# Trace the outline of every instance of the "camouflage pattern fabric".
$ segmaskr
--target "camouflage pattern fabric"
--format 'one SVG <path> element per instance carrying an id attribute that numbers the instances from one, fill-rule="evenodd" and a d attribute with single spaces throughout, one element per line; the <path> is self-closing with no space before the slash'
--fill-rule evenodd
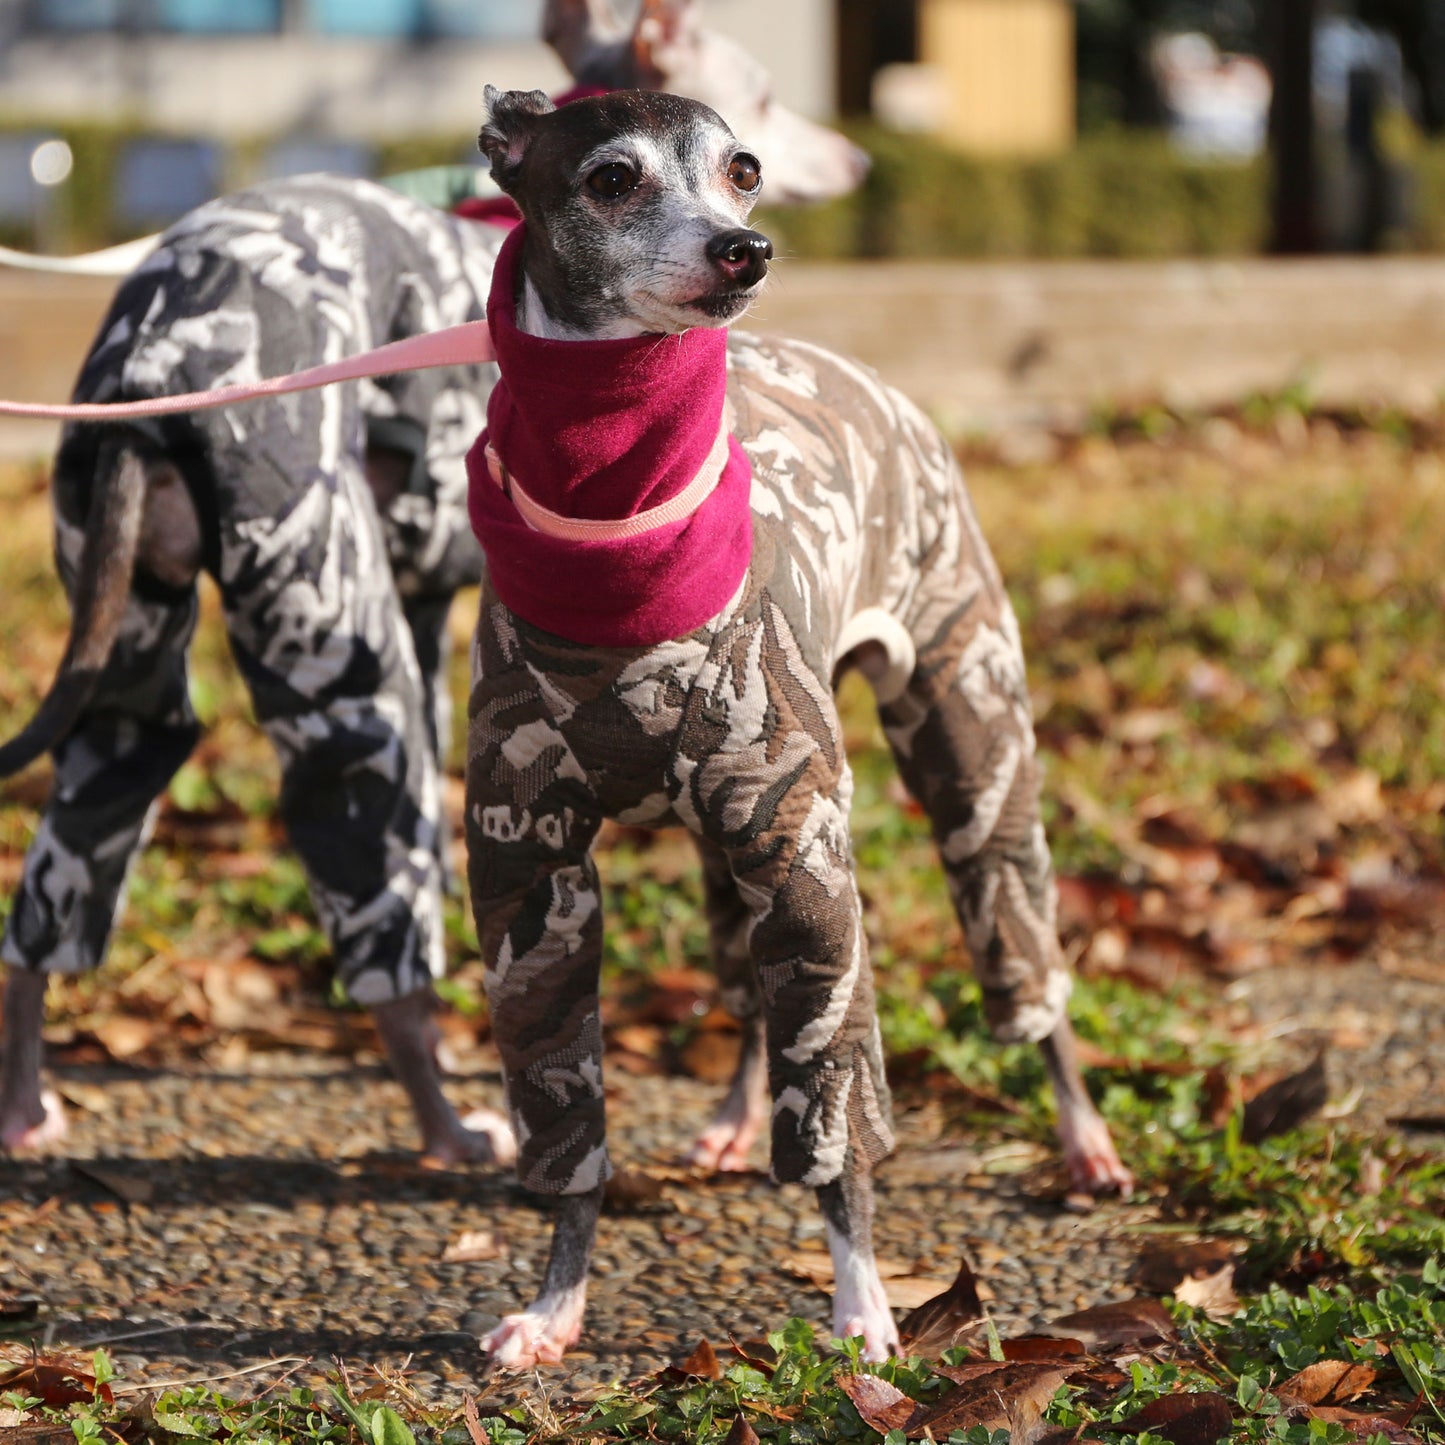
<path id="1" fill-rule="evenodd" d="M 755 548 L 749 576 L 735 601 L 692 634 L 651 648 L 588 648 L 539 631 L 512 614 L 484 584 L 474 655 L 467 786 L 469 876 L 524 1186 L 545 1193 L 584 1193 L 607 1176 L 598 989 L 602 902 L 590 847 L 605 816 L 642 826 L 680 822 L 705 842 L 710 916 L 727 934 L 714 944 L 727 995 L 741 1014 L 759 1003 L 765 1016 L 773 1106 L 772 1170 L 776 1179 L 819 1185 L 839 1177 L 848 1148 L 872 1161 L 889 1151 L 892 1134 L 848 831 L 851 780 L 830 688 L 843 626 L 867 607 L 886 610 L 911 636 L 918 660 L 903 692 L 882 708 L 884 726 L 907 783 L 929 812 L 995 1030 L 1005 1038 L 1042 1039 L 1060 1020 L 1070 985 L 1054 932 L 1052 870 L 1037 812 L 1038 776 L 1018 629 L 949 448 L 915 408 L 866 369 L 806 344 L 735 336 L 730 355 L 735 430 L 754 463 Z M 745 915 L 750 968 L 735 945 Z"/>
<path id="2" fill-rule="evenodd" d="M 494 367 L 425 371 L 142 424 L 129 433 L 133 443 L 169 458 L 180 468 L 202 524 L 206 567 L 218 583 L 233 651 L 282 766 L 281 814 L 306 869 L 342 982 L 357 1001 L 374 1004 L 414 992 L 442 969 L 442 828 L 436 750 L 446 742 L 445 619 L 453 591 L 480 578 L 481 558 L 466 516 L 464 454 L 480 429 Z M 121 288 L 76 385 L 75 400 L 102 401 L 170 394 L 286 373 L 421 332 L 480 318 L 501 232 L 450 218 L 371 183 L 310 176 L 258 186 L 200 208 L 166 234 L 160 248 Z M 116 648 L 92 704 L 56 753 L 56 786 L 29 854 L 1 951 L 6 962 L 43 970 L 78 971 L 100 963 L 153 802 L 191 750 L 198 732 L 187 691 L 186 653 L 197 615 L 196 594 L 139 573 Z M 59 568 L 72 596 L 89 498 L 114 432 L 89 426 L 65 434 L 54 481 Z M 409 484 L 379 513 L 363 470 L 368 434 L 418 453 Z"/>

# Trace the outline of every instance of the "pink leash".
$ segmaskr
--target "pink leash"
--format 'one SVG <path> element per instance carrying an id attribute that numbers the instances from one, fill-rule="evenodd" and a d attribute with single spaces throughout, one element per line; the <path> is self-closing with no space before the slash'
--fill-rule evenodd
<path id="1" fill-rule="evenodd" d="M 487 321 L 480 320 L 393 342 L 351 358 L 314 367 L 287 376 L 251 383 L 235 384 L 207 391 L 128 402 L 54 405 L 0 401 L 0 416 L 70 421 L 108 421 L 216 408 L 259 398 L 315 389 L 326 385 L 416 369 L 479 364 L 495 361 L 495 351 Z"/>
<path id="2" fill-rule="evenodd" d="M 337 383 L 412 370 L 493 362 L 497 358 L 488 323 L 483 319 L 394 342 L 350 358 L 263 381 L 230 385 L 207 391 L 118 403 L 47 404 L 0 401 L 0 416 L 68 421 L 109 421 L 217 408 L 264 397 L 295 393 Z M 727 429 L 725 423 L 707 463 L 684 491 L 666 503 L 630 518 L 601 521 L 565 518 L 534 502 L 505 471 L 489 447 L 488 460 L 494 481 L 508 493 L 532 529 L 570 540 L 611 540 L 639 535 L 691 515 L 714 489 L 726 461 Z"/>

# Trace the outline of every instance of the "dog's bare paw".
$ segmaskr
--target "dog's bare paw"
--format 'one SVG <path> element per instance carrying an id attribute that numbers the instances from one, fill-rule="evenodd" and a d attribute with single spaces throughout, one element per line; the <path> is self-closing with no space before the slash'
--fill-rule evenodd
<path id="1" fill-rule="evenodd" d="M 515 1135 L 506 1117 L 493 1110 L 482 1108 L 474 1111 L 462 1118 L 454 1129 L 440 1138 L 428 1140 L 424 1148 L 425 1159 L 433 1164 L 447 1165 L 465 1162 L 492 1163 L 507 1166 L 515 1162 L 518 1150 Z"/>
<path id="2" fill-rule="evenodd" d="M 528 1311 L 504 1317 L 496 1328 L 482 1340 L 481 1347 L 497 1368 L 510 1371 L 529 1369 L 540 1363 L 559 1363 L 566 1351 L 580 1339 L 582 1318 L 581 1308 L 556 1311 L 534 1307 Z"/>
<path id="3" fill-rule="evenodd" d="M 719 1118 L 699 1135 L 686 1156 L 687 1163 L 696 1168 L 709 1172 L 746 1172 L 750 1167 L 749 1154 L 759 1132 L 759 1126 L 755 1120 Z"/>
<path id="4" fill-rule="evenodd" d="M 518 1149 L 515 1134 L 508 1119 L 497 1111 L 481 1108 L 471 1112 L 461 1120 L 462 1128 L 479 1152 L 470 1157 L 503 1165 L 511 1165 L 516 1161 Z"/>
<path id="5" fill-rule="evenodd" d="M 845 1284 L 836 1291 L 834 1305 L 834 1332 L 838 1339 L 862 1338 L 863 1343 L 863 1358 L 872 1362 L 880 1362 L 901 1354 L 900 1338 L 881 1281 L 875 1278 L 860 1289 L 851 1291 Z"/>
<path id="6" fill-rule="evenodd" d="M 68 1127 L 66 1115 L 59 1097 L 54 1091 L 44 1090 L 40 1099 L 43 1115 L 37 1122 L 25 1123 L 17 1120 L 0 1128 L 0 1151 L 17 1155 L 42 1152 L 62 1142 L 67 1137 Z"/>
<path id="7" fill-rule="evenodd" d="M 835 1326 L 836 1335 L 840 1339 L 862 1338 L 863 1343 L 862 1358 L 870 1362 L 882 1362 L 902 1354 L 898 1333 L 890 1314 L 884 1323 L 875 1317 L 854 1316 Z"/>
<path id="8" fill-rule="evenodd" d="M 1096 1195 L 1116 1194 L 1126 1198 L 1133 1192 L 1135 1180 L 1120 1158 L 1106 1124 L 1098 1114 L 1092 1112 L 1079 1120 L 1063 1139 L 1066 1163 L 1073 1188 L 1081 1192 Z"/>

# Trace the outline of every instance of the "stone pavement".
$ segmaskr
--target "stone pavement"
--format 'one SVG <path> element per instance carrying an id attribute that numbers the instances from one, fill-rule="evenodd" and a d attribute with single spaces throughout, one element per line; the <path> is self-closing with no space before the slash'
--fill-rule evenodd
<path id="1" fill-rule="evenodd" d="M 0 1290 L 39 1295 L 44 1342 L 85 1351 L 104 1344 L 131 1383 L 215 1376 L 292 1357 L 414 1365 L 416 1387 L 430 1398 L 453 1398 L 483 1377 L 475 1336 L 532 1297 L 545 1254 L 549 1218 L 505 1177 L 478 1165 L 441 1173 L 418 1168 L 401 1090 L 376 1067 L 291 1054 L 257 1055 L 248 1074 L 69 1069 L 58 1077 L 72 1101 L 71 1160 L 0 1161 Z M 794 1314 L 827 1325 L 827 1297 L 782 1266 L 788 1256 L 822 1247 L 821 1225 L 809 1191 L 773 1188 L 762 1174 L 667 1183 L 658 1197 L 604 1219 L 594 1270 L 586 1347 L 542 1375 L 548 1389 L 570 1393 L 644 1373 L 688 1350 L 699 1336 L 754 1338 Z M 1060 1313 L 1134 1293 L 1125 1280 L 1149 1206 L 1111 1204 L 1082 1217 L 1040 1200 L 1023 1166 L 1040 1158 L 1026 1146 L 991 1150 L 959 1134 L 939 1135 L 940 1111 L 927 1108 L 902 1115 L 900 1152 L 879 1174 L 878 1254 L 948 1278 L 965 1246 L 990 1289 L 1000 1330 L 1013 1333 Z M 1361 1119 L 1445 1106 L 1445 971 L 1431 964 L 1389 973 L 1372 966 L 1284 970 L 1237 985 L 1235 993 L 1302 1055 L 1322 1033 L 1338 1035 L 1335 1096 L 1362 1085 Z M 708 1115 L 718 1091 L 687 1080 L 630 1077 L 615 1072 L 610 1082 L 615 1157 L 624 1165 L 663 1174 Z M 493 1258 L 447 1264 L 442 1253 L 466 1231 L 490 1231 Z M 465 1106 L 500 1102 L 494 1075 L 458 1080 L 453 1091 Z M 284 1367 L 266 1367 L 245 1385 L 253 1389 Z"/>

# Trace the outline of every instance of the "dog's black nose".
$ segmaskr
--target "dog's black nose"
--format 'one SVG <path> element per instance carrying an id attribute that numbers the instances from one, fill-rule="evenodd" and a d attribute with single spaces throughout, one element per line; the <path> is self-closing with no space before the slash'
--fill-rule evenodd
<path id="1" fill-rule="evenodd" d="M 718 234 L 709 242 L 706 249 L 709 258 L 728 279 L 743 285 L 751 286 L 762 280 L 766 274 L 773 251 L 772 243 L 765 235 L 749 229 L 739 229 Z"/>

